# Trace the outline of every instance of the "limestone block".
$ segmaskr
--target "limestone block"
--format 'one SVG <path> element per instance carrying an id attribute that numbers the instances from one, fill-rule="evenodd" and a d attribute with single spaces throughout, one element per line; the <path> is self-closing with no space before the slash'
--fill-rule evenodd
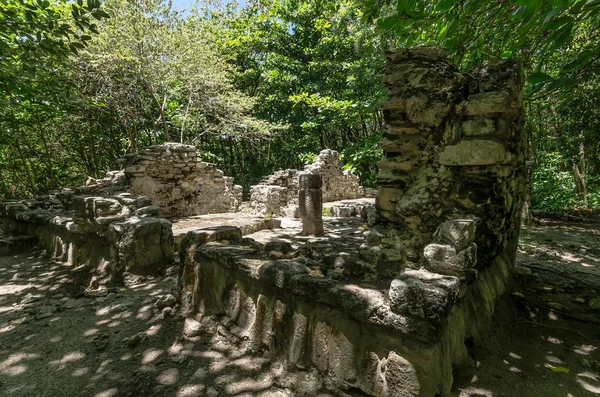
<path id="1" fill-rule="evenodd" d="M 472 219 L 458 219 L 456 220 L 450 220 L 443 223 L 440 228 L 440 235 L 453 245 L 456 250 L 460 251 L 466 248 L 471 243 L 472 243 L 475 237 L 475 232 L 476 222 Z"/>
<path id="2" fill-rule="evenodd" d="M 475 243 L 471 243 L 465 250 L 458 251 L 451 245 L 433 243 L 428 245 L 424 249 L 423 253 L 426 263 L 426 268 L 432 272 L 464 278 L 467 271 L 476 265 L 477 261 L 477 247 Z"/>
<path id="3" fill-rule="evenodd" d="M 395 312 L 401 314 L 408 314 L 435 322 L 442 320 L 456 302 L 459 294 L 460 282 L 458 278 L 429 272 L 425 270 L 407 270 L 397 278 L 392 281 L 389 291 L 390 308 Z"/>
<path id="4" fill-rule="evenodd" d="M 152 274 L 173 260 L 173 236 L 170 222 L 166 219 L 154 218 L 141 218 L 133 217 L 121 222 L 111 223 L 108 228 L 108 237 L 111 244 L 111 255 L 116 261 L 116 273 L 120 275 L 124 271 L 141 274 Z"/>
<path id="5" fill-rule="evenodd" d="M 125 172 L 126 174 L 143 173 L 146 169 L 146 167 L 142 165 L 133 165 L 126 168 L 125 167 Z"/>
<path id="6" fill-rule="evenodd" d="M 446 116 L 449 114 L 451 107 L 448 103 L 440 102 L 433 102 L 423 95 L 417 95 L 406 99 L 406 111 L 409 122 L 426 126 L 435 127 L 439 126 Z"/>
<path id="7" fill-rule="evenodd" d="M 505 113 L 511 111 L 511 98 L 508 92 L 504 91 L 494 91 L 490 92 L 486 92 L 472 95 L 470 95 L 463 109 L 464 113 L 469 116 L 477 116 L 481 115 L 483 116 L 496 113 Z"/>
<path id="8" fill-rule="evenodd" d="M 439 163 L 443 165 L 457 165 L 478 166 L 498 164 L 503 162 L 507 157 L 507 153 L 505 147 L 501 144 L 497 142 L 489 140 L 464 140 L 455 145 L 446 146 L 439 156 Z"/>
<path id="9" fill-rule="evenodd" d="M 385 363 L 385 379 L 386 381 L 382 395 L 386 397 L 418 397 L 420 394 L 420 384 L 415 369 L 411 363 L 396 353 L 392 351 L 389 354 Z"/>
<path id="10" fill-rule="evenodd" d="M 386 124 L 386 130 L 387 134 L 394 135 L 414 135 L 422 133 L 421 129 L 415 127 L 410 125 L 402 126 L 400 126 L 388 124 L 387 126 Z"/>
<path id="11" fill-rule="evenodd" d="M 481 117 L 477 117 L 466 121 L 462 123 L 462 130 L 465 136 L 484 136 L 493 134 L 496 130 L 496 120 L 488 118 Z"/>
<path id="12" fill-rule="evenodd" d="M 408 51 L 411 57 L 418 59 L 428 60 L 435 61 L 447 61 L 449 55 L 448 51 L 445 47 L 439 46 L 420 46 L 418 47 L 414 47 L 409 49 Z"/>

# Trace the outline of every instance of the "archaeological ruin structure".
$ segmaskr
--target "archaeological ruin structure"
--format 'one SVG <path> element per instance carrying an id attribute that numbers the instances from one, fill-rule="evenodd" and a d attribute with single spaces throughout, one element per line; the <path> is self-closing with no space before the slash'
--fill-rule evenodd
<path id="1" fill-rule="evenodd" d="M 363 198 L 365 189 L 360 185 L 359 178 L 348 171 L 342 169 L 339 152 L 327 149 L 320 152 L 311 164 L 306 165 L 302 171 L 290 169 L 278 171 L 262 179 L 260 183 L 251 187 L 250 205 L 254 214 L 298 217 L 298 202 L 299 176 L 304 173 L 320 175 L 323 182 L 322 194 L 323 202 L 332 202 L 341 200 Z"/>
<path id="2" fill-rule="evenodd" d="M 514 265 L 525 182 L 523 115 L 520 91 L 524 82 L 517 62 L 509 60 L 487 63 L 461 74 L 449 61 L 445 48 L 421 47 L 388 52 L 384 83 L 388 90 L 388 100 L 382 105 L 387 129 L 380 142 L 385 154 L 379 165 L 376 212 L 369 217 L 369 226 L 347 219 L 336 223 L 327 219 L 324 237 L 303 237 L 301 226 L 289 232 L 228 235 L 227 239 L 206 244 L 190 239 L 181 246 L 180 301 L 190 321 L 213 314 L 250 345 L 286 362 L 290 369 L 314 368 L 336 386 L 347 391 L 354 389 L 371 396 L 450 396 L 455 372 L 472 364 L 467 347 L 479 344 L 486 340 L 498 298 L 506 291 Z M 297 191 L 294 172 L 281 172 L 269 178 L 283 203 L 294 200 L 286 190 Z"/>
<path id="3" fill-rule="evenodd" d="M 385 397 L 450 396 L 456 373 L 472 364 L 468 348 L 486 341 L 499 297 L 508 289 L 515 262 L 520 212 L 526 187 L 525 146 L 521 92 L 523 80 L 518 62 L 508 60 L 486 63 L 463 73 L 449 61 L 445 48 L 419 47 L 388 52 L 384 83 L 389 95 L 381 107 L 387 127 L 380 142 L 384 155 L 379 163 L 378 188 L 374 205 L 367 199 L 357 177 L 342 169 L 338 152 L 326 150 L 302 170 L 279 170 L 251 188 L 250 207 L 241 213 L 241 188 L 213 165 L 199 160 L 194 147 L 180 144 L 155 145 L 120 159 L 120 170 L 108 172 L 104 179 L 89 179 L 85 186 L 59 190 L 37 200 L 0 203 L 0 212 L 5 232 L 16 233 L 0 240 L 0 254 L 14 253 L 36 242 L 51 255 L 82 269 L 82 279 L 94 275 L 106 283 L 119 282 L 127 272 L 145 274 L 161 271 L 179 253 L 179 312 L 187 317 L 182 336 L 194 338 L 206 318 L 214 319 L 249 348 L 285 364 L 287 371 L 316 370 L 332 389 L 345 390 L 348 394 Z M 330 204 L 345 199 L 350 203 Z"/>

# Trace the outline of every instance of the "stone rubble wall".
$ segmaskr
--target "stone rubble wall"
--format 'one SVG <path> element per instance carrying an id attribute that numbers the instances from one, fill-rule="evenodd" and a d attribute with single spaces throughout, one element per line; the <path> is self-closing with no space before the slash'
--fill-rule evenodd
<path id="1" fill-rule="evenodd" d="M 127 154 L 117 161 L 123 169 L 119 171 L 110 171 L 103 179 L 95 180 L 90 178 L 85 187 L 80 188 L 83 194 L 114 193 L 120 191 L 126 191 L 133 194 L 147 196 L 152 200 L 152 204 L 160 208 L 162 215 L 166 217 L 178 217 L 237 211 L 242 201 L 242 187 L 234 184 L 234 178 L 225 176 L 214 164 L 201 161 L 197 158 L 195 146 L 175 143 L 165 143 L 144 148 L 137 153 Z"/>
<path id="2" fill-rule="evenodd" d="M 486 63 L 462 74 L 450 63 L 445 49 L 438 47 L 422 47 L 387 52 L 387 70 L 383 82 L 388 90 L 388 100 L 381 105 L 387 127 L 381 141 L 385 159 L 379 162 L 376 232 L 381 236 L 361 251 L 365 259 L 377 265 L 379 273 L 385 277 L 395 277 L 406 268 L 419 268 L 423 262 L 423 247 L 433 241 L 436 230 L 445 220 L 475 218 L 478 232 L 474 239 L 477 248 L 478 266 L 489 264 L 518 238 L 520 212 L 526 187 L 525 144 L 521 90 L 523 79 L 518 62 L 509 60 Z"/>
<path id="3" fill-rule="evenodd" d="M 234 212 L 242 201 L 242 187 L 233 184 L 233 178 L 224 176 L 223 172 L 210 163 L 199 161 L 196 155 L 196 148 L 190 145 L 172 144 L 165 144 L 146 148 L 130 159 L 129 164 L 125 169 L 125 173 L 131 183 L 130 191 L 135 194 L 142 194 L 150 197 L 155 205 L 159 206 L 164 216 L 187 216 L 213 213 Z"/>
<path id="4" fill-rule="evenodd" d="M 329 202 L 348 199 L 363 198 L 364 190 L 359 182 L 359 178 L 348 171 L 343 169 L 338 152 L 328 149 L 320 152 L 311 164 L 305 166 L 303 170 L 280 170 L 266 177 L 257 185 L 251 186 L 251 206 L 253 214 L 284 216 L 297 216 L 298 195 L 299 187 L 298 183 L 301 173 L 320 174 L 323 182 L 322 186 L 323 202 Z"/>

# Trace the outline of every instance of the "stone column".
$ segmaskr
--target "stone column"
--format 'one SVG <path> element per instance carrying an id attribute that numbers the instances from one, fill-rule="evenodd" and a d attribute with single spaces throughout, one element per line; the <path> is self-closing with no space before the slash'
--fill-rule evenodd
<path id="1" fill-rule="evenodd" d="M 322 216 L 322 180 L 320 174 L 301 174 L 299 178 L 299 211 L 303 227 L 303 235 L 323 236 L 324 232 Z"/>

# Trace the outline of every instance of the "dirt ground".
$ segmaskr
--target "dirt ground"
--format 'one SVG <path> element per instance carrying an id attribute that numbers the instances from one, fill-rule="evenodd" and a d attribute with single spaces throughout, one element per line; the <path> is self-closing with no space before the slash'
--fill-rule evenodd
<path id="1" fill-rule="evenodd" d="M 194 338 L 182 337 L 183 320 L 169 307 L 170 294 L 175 295 L 177 269 L 173 266 L 162 278 L 129 277 L 124 288 L 109 290 L 97 297 L 85 296 L 82 292 L 86 286 L 78 285 L 70 275 L 72 269 L 34 252 L 0 259 L 0 396 L 103 396 L 245 396 L 274 397 L 347 395 L 312 372 L 284 373 L 281 363 L 273 362 L 262 352 L 249 350 L 223 327 L 211 321 L 201 323 L 205 332 Z M 519 274 L 513 294 L 506 296 L 500 307 L 488 342 L 483 346 L 473 346 L 474 367 L 457 375 L 455 396 L 600 396 L 600 298 L 600 234 L 600 224 L 541 221 L 536 225 L 523 229 L 518 258 Z"/>

